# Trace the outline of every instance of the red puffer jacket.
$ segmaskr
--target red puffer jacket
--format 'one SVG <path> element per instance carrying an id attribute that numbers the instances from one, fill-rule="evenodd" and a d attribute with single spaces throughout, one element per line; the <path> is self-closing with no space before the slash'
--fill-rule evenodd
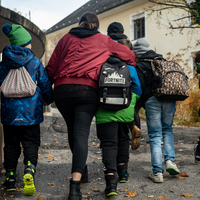
<path id="1" fill-rule="evenodd" d="M 100 33 L 95 29 L 90 29 L 77 27 L 70 30 L 70 32 L 65 35 L 61 39 L 58 43 L 52 55 L 46 68 L 51 82 L 55 84 L 55 87 L 59 85 L 66 84 L 75 84 L 88 85 L 93 87 L 97 89 L 97 83 L 100 70 L 102 65 L 110 56 L 114 56 L 119 58 L 124 61 L 128 64 L 135 66 L 135 54 L 124 45 L 118 43 L 113 40 L 109 37 Z"/>

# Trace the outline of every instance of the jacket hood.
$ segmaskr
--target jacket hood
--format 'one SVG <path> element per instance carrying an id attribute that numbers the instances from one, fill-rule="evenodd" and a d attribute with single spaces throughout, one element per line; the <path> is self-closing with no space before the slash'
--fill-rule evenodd
<path id="1" fill-rule="evenodd" d="M 158 54 L 152 50 L 150 50 L 148 51 L 141 56 L 138 60 L 139 62 L 140 60 L 141 59 L 154 59 L 156 57 L 164 57 L 160 54 Z"/>
<path id="2" fill-rule="evenodd" d="M 80 27 L 75 27 L 77 28 L 72 28 L 69 33 L 74 35 L 80 38 L 84 38 L 92 36 L 100 32 L 96 29 L 92 29 Z"/>
<path id="3" fill-rule="evenodd" d="M 35 55 L 33 53 L 29 48 L 17 46 L 16 45 L 12 45 L 10 46 L 6 46 L 3 51 L 2 58 L 2 63 L 9 68 L 12 69 L 21 68 L 19 67 L 25 66 L 33 59 Z"/>

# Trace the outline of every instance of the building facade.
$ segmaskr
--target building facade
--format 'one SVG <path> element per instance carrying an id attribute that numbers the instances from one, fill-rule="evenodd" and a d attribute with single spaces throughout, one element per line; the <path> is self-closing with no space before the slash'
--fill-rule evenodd
<path id="1" fill-rule="evenodd" d="M 115 21 L 123 24 L 125 32 L 133 44 L 138 38 L 143 38 L 150 43 L 150 48 L 158 53 L 163 54 L 164 57 L 168 59 L 173 59 L 179 62 L 189 77 L 193 77 L 193 59 L 192 57 L 200 48 L 198 36 L 200 32 L 198 28 L 194 28 L 180 29 L 170 29 L 171 24 L 172 26 L 190 25 L 192 22 L 187 11 L 179 9 L 166 10 L 152 13 L 152 9 L 155 8 L 155 4 L 153 8 L 151 3 L 147 0 L 103 0 L 99 1 L 95 0 L 91 0 L 52 27 L 46 32 L 47 43 L 45 55 L 43 59 L 44 64 L 47 64 L 52 52 L 60 38 L 72 28 L 77 26 L 79 19 L 83 13 L 88 12 L 96 13 L 99 19 L 100 23 L 99 31 L 104 34 L 107 34 L 107 28 L 109 24 Z M 182 20 L 174 21 L 179 18 L 183 18 Z"/>

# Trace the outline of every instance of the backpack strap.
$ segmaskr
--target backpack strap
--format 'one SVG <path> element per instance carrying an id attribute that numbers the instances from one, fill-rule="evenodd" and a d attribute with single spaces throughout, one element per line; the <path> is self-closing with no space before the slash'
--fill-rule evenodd
<path id="1" fill-rule="evenodd" d="M 106 103 L 107 90 L 109 89 L 105 88 L 103 90 L 103 103 Z"/>

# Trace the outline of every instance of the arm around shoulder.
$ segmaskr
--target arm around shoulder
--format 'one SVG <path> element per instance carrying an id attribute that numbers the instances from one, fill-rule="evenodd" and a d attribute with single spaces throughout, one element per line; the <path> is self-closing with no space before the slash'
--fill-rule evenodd
<path id="1" fill-rule="evenodd" d="M 116 42 L 112 39 L 109 36 L 108 39 L 108 46 L 109 50 L 111 53 L 111 55 L 119 58 L 124 61 L 128 64 L 134 66 L 135 66 L 135 62 L 136 58 L 134 52 L 129 49 L 129 48 L 122 44 Z"/>

